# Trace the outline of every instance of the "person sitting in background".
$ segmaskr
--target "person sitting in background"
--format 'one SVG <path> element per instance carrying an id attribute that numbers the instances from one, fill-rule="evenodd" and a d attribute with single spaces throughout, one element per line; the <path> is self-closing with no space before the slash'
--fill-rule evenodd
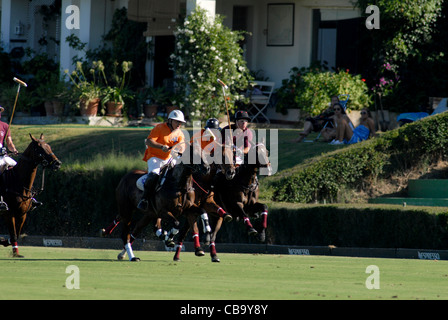
<path id="1" fill-rule="evenodd" d="M 337 123 L 336 133 L 336 137 L 330 144 L 334 145 L 345 144 L 352 144 L 360 142 L 368 139 L 376 135 L 374 121 L 371 115 L 369 110 L 365 108 L 361 110 L 361 118 L 360 123 L 353 131 L 352 129 L 346 120 L 340 117 Z"/>
<path id="2" fill-rule="evenodd" d="M 336 113 L 332 116 L 330 118 L 333 124 L 332 126 L 328 126 L 322 129 L 321 134 L 323 138 L 324 141 L 327 142 L 334 140 L 336 137 L 337 128 L 338 124 L 342 119 L 345 120 L 352 130 L 356 129 L 355 128 L 349 117 L 347 115 L 346 111 L 342 106 L 341 104 L 337 103 L 335 103 L 333 109 Z M 338 109 L 338 112 L 336 112 L 336 109 Z"/>
<path id="3" fill-rule="evenodd" d="M 332 96 L 331 99 L 330 106 L 324 111 L 319 115 L 315 117 L 309 117 L 305 119 L 304 127 L 303 131 L 299 133 L 299 137 L 291 141 L 294 142 L 300 142 L 304 140 L 311 132 L 319 132 L 325 128 L 333 128 L 334 125 L 331 119 L 334 114 L 334 110 L 333 109 L 335 104 L 339 102 L 338 96 Z M 325 127 L 325 125 L 328 121 L 328 125 Z"/>

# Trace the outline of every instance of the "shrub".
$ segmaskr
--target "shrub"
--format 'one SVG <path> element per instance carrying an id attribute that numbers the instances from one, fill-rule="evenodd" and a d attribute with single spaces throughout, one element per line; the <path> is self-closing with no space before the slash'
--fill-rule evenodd
<path id="1" fill-rule="evenodd" d="M 176 31 L 176 43 L 175 52 L 171 56 L 172 66 L 175 73 L 177 88 L 182 99 L 176 103 L 193 119 L 206 119 L 210 117 L 216 117 L 225 112 L 224 96 L 217 79 L 221 80 L 229 86 L 227 93 L 230 101 L 236 101 L 245 98 L 239 93 L 247 89 L 250 75 L 242 55 L 242 50 L 238 43 L 243 39 L 243 34 L 237 31 L 233 31 L 223 25 L 221 16 L 216 16 L 213 22 L 208 18 L 205 10 L 197 8 L 195 12 L 188 16 L 183 24 Z"/>
<path id="2" fill-rule="evenodd" d="M 367 106 L 371 103 L 371 99 L 368 94 L 368 88 L 364 81 L 360 75 L 351 75 L 348 70 L 340 70 L 337 72 L 324 71 L 322 66 L 301 69 L 295 67 L 290 70 L 290 78 L 282 80 L 282 86 L 276 91 L 279 98 L 277 106 L 277 111 L 284 111 L 288 108 L 298 108 L 311 115 L 318 115 L 327 108 L 332 96 L 342 94 L 350 94 L 349 107 L 354 110 L 359 110 Z"/>

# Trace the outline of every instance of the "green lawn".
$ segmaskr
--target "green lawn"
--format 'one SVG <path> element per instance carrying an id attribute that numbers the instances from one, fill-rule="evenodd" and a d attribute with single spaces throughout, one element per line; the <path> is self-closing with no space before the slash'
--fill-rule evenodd
<path id="1" fill-rule="evenodd" d="M 245 299 L 254 300 L 338 299 L 448 299 L 448 262 L 444 261 L 308 256 L 236 254 L 220 254 L 221 264 L 211 263 L 209 257 L 196 257 L 190 252 L 183 252 L 181 262 L 172 262 L 173 253 L 144 251 L 135 253 L 143 260 L 140 262 L 116 261 L 118 251 L 81 249 L 32 247 L 21 247 L 21 253 L 25 255 L 25 259 L 9 259 L 9 249 L 0 249 L 0 300 L 11 299 L 109 299 L 208 300 Z M 376 265 L 379 269 L 379 289 L 366 289 L 366 280 L 371 275 L 366 273 L 366 268 L 370 265 Z M 73 273 L 66 273 L 66 267 L 76 265 L 79 269 L 80 289 L 67 289 L 66 280 Z"/>

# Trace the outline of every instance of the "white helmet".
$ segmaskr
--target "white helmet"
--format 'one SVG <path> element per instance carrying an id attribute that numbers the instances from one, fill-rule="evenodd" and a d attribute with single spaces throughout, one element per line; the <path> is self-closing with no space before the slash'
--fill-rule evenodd
<path id="1" fill-rule="evenodd" d="M 184 114 L 179 110 L 174 110 L 169 114 L 168 119 L 178 120 L 177 121 L 184 123 L 186 122 L 184 118 Z"/>

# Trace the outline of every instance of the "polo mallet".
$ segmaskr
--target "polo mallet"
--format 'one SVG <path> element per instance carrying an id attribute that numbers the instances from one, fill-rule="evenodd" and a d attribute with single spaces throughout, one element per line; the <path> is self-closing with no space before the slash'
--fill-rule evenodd
<path id="1" fill-rule="evenodd" d="M 231 125 L 229 111 L 227 103 L 227 99 L 226 92 L 225 90 L 229 88 L 228 87 L 224 82 L 219 79 L 217 79 L 218 82 L 222 87 L 224 98 L 227 115 L 230 130 L 231 142 L 233 145 L 233 137 Z"/>
<path id="2" fill-rule="evenodd" d="M 11 125 L 15 110 L 18 99 L 19 94 L 21 86 L 27 87 L 27 84 L 23 81 L 15 77 L 12 79 L 17 83 L 19 84 L 18 87 L 16 96 L 15 101 L 11 115 L 7 131 L 4 137 L 4 139 L 6 139 L 9 133 Z M 4 140 L 3 143 L 4 145 Z"/>

